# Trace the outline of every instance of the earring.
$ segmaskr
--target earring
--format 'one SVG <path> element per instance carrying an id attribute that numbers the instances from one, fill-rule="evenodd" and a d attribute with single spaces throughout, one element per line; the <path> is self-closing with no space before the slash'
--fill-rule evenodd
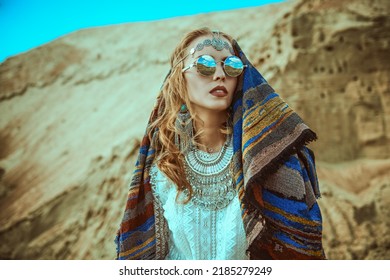
<path id="1" fill-rule="evenodd" d="M 191 145 L 193 136 L 193 129 L 192 120 L 188 109 L 186 105 L 184 103 L 181 107 L 176 119 L 175 124 L 175 143 L 179 150 L 184 154 L 188 151 Z"/>

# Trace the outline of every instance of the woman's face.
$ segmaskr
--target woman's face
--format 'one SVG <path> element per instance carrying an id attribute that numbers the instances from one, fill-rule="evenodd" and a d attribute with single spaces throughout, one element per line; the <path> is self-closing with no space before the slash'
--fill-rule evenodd
<path id="1" fill-rule="evenodd" d="M 226 111 L 232 102 L 234 92 L 236 88 L 238 77 L 231 77 L 225 74 L 221 62 L 217 63 L 216 72 L 210 76 L 203 76 L 197 72 L 196 67 L 192 67 L 184 72 L 184 76 L 190 101 L 197 112 L 206 110 L 216 112 Z M 219 51 L 212 46 L 208 46 L 199 51 L 195 51 L 194 55 L 189 55 L 184 62 L 184 67 L 188 66 L 196 60 L 200 56 L 204 54 L 211 55 L 216 61 L 222 61 L 227 57 L 233 55 L 226 49 Z M 197 37 L 188 47 L 188 51 L 199 43 L 203 42 L 207 38 L 212 39 L 212 35 L 208 36 Z M 229 41 L 226 38 L 221 38 L 225 41 Z"/>

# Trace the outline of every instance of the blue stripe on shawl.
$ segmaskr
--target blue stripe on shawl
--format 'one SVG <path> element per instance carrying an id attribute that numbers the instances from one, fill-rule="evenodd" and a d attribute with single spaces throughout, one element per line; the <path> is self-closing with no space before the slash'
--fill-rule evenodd
<path id="1" fill-rule="evenodd" d="M 280 110 L 283 112 L 290 107 L 286 104 L 285 104 L 283 108 Z"/>
<path id="2" fill-rule="evenodd" d="M 315 169 L 315 164 L 313 159 L 310 153 L 308 148 L 304 146 L 302 150 L 305 156 L 305 159 L 309 162 L 307 162 L 309 166 L 308 165 L 309 170 L 307 170 L 308 174 L 308 178 L 312 181 L 317 181 L 316 177 L 314 176 L 311 177 L 311 179 L 309 173 L 310 174 L 312 175 L 316 174 Z"/>
<path id="3" fill-rule="evenodd" d="M 309 211 L 307 204 L 304 202 L 279 197 L 273 194 L 267 190 L 263 188 L 263 200 L 276 207 L 283 210 L 288 213 L 296 216 L 319 222 L 321 222 L 321 217 L 319 209 L 318 204 L 314 204 L 312 208 Z"/>
<path id="4" fill-rule="evenodd" d="M 287 168 L 295 170 L 299 172 L 305 182 L 307 182 L 309 179 L 308 175 L 305 169 L 306 168 L 302 168 L 301 163 L 297 157 L 293 156 L 291 156 L 284 164 Z"/>
<path id="5" fill-rule="evenodd" d="M 263 212 L 265 216 L 277 222 L 279 222 L 292 229 L 296 229 L 302 231 L 304 231 L 310 233 L 317 233 L 322 229 L 321 225 L 314 226 L 308 225 L 306 225 L 302 223 L 293 221 L 280 214 L 273 212 L 270 210 L 264 209 Z M 307 218 L 305 217 L 300 217 L 303 218 Z"/>
<path id="6" fill-rule="evenodd" d="M 141 146 L 140 149 L 140 154 L 146 155 L 148 151 L 148 147 L 146 146 Z"/>
<path id="7" fill-rule="evenodd" d="M 263 77 L 253 66 L 249 64 L 247 68 L 244 70 L 243 85 L 243 89 L 242 87 L 243 92 L 245 92 L 252 87 L 254 86 L 252 85 L 258 85 L 266 82 L 266 81 Z M 250 63 L 246 61 L 245 63 Z"/>
<path id="8" fill-rule="evenodd" d="M 147 232 L 150 228 L 150 227 L 154 225 L 155 220 L 154 216 L 152 216 L 143 224 L 131 231 L 121 234 L 120 238 L 121 242 L 123 242 L 133 234 L 136 232 Z"/>
<path id="9" fill-rule="evenodd" d="M 146 157 L 148 158 L 153 155 L 155 154 L 155 150 L 154 149 L 150 149 L 149 151 L 144 151 L 144 155 L 145 153 L 146 152 L 147 152 Z M 141 172 L 145 169 L 142 167 L 138 168 L 133 171 L 133 174 L 135 174 L 139 172 Z M 139 164 L 139 163 L 137 160 L 136 166 L 140 165 Z"/>
<path id="10" fill-rule="evenodd" d="M 301 174 L 303 178 L 304 182 L 308 182 L 309 181 L 309 177 L 306 169 L 304 168 L 300 171 L 302 171 Z"/>
<path id="11" fill-rule="evenodd" d="M 309 166 L 304 170 L 308 172 L 307 176 L 310 181 L 311 184 L 316 191 L 319 192 L 318 187 L 318 179 L 316 175 L 315 165 L 315 161 L 309 149 L 310 148 L 308 148 L 304 146 L 302 150 L 302 151 L 305 155 L 306 160 L 307 158 L 308 164 Z M 319 195 L 319 193 L 316 194 Z"/>
<path id="12" fill-rule="evenodd" d="M 309 150 L 310 149 L 305 146 L 302 147 L 302 153 L 303 151 L 306 155 L 306 159 L 310 162 L 309 163 L 311 166 L 314 165 L 314 161 Z"/>
<path id="13" fill-rule="evenodd" d="M 240 121 L 237 121 L 233 128 L 233 152 L 235 153 L 241 149 L 241 141 L 242 123 L 242 119 L 238 120 Z"/>
<path id="14" fill-rule="evenodd" d="M 287 235 L 281 232 L 277 232 L 275 235 L 275 237 L 284 242 L 297 248 L 304 249 L 306 249 L 307 251 L 308 244 L 301 244 L 297 242 L 292 239 Z"/>
<path id="15" fill-rule="evenodd" d="M 143 171 L 143 168 L 137 168 L 139 169 L 135 169 L 133 173 L 135 173 Z"/>
<path id="16" fill-rule="evenodd" d="M 125 260 L 129 258 L 131 256 L 133 256 L 139 253 L 140 252 L 145 250 L 149 248 L 154 245 L 155 245 L 156 241 L 156 239 L 153 240 L 153 241 L 148 244 L 146 245 L 148 246 L 143 247 L 136 251 L 132 253 L 125 256 L 120 257 L 117 259 L 121 260 Z"/>
<path id="17" fill-rule="evenodd" d="M 155 154 L 155 150 L 154 149 L 150 149 L 147 154 L 147 158 L 148 157 L 152 155 Z"/>
<path id="18" fill-rule="evenodd" d="M 239 177 L 238 176 L 236 183 L 235 181 L 236 185 L 239 185 L 243 179 L 244 178 L 242 172 Z"/>
<path id="19" fill-rule="evenodd" d="M 255 102 L 254 104 L 253 100 L 246 100 L 245 104 L 246 102 L 246 107 L 248 108 L 252 108 L 250 107 L 254 106 Z"/>
<path id="20" fill-rule="evenodd" d="M 268 95 L 262 102 L 260 106 L 264 105 L 266 103 L 270 100 L 276 97 L 278 97 L 278 94 L 274 93 L 272 93 Z"/>
<path id="21" fill-rule="evenodd" d="M 299 161 L 296 157 L 292 156 L 283 164 L 288 168 L 293 169 L 298 171 L 301 172 L 302 168 Z"/>
<path id="22" fill-rule="evenodd" d="M 236 101 L 235 102 L 233 105 L 233 110 L 236 111 L 239 106 L 242 106 L 242 99 L 240 99 Z"/>

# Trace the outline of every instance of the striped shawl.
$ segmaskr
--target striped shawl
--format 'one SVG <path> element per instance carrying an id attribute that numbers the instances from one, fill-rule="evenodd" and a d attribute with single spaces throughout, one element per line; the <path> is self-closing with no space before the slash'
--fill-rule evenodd
<path id="1" fill-rule="evenodd" d="M 297 114 L 278 96 L 261 75 L 251 64 L 235 41 L 233 47 L 247 67 L 239 79 L 233 102 L 233 145 L 234 149 L 233 164 L 234 180 L 241 204 L 241 211 L 248 243 L 248 252 L 250 259 L 325 259 L 322 245 L 322 222 L 320 210 L 316 200 L 320 196 L 313 153 L 304 145 L 316 139 L 315 133 L 308 128 Z M 129 191 L 124 215 L 116 237 L 117 259 L 164 259 L 167 253 L 168 228 L 161 209 L 152 194 L 149 171 L 155 157 L 155 151 L 148 136 L 148 128 L 141 143 L 138 159 Z M 149 120 L 150 124 L 157 116 L 162 102 L 159 97 Z"/>

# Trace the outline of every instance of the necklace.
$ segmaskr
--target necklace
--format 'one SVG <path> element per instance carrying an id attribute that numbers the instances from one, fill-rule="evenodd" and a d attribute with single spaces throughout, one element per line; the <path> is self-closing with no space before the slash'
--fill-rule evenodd
<path id="1" fill-rule="evenodd" d="M 187 178 L 193 189 L 192 199 L 193 203 L 205 209 L 212 210 L 218 210 L 227 207 L 232 200 L 236 196 L 236 191 L 233 183 L 232 174 L 229 167 L 233 156 L 233 150 L 231 138 L 229 136 L 225 143 L 219 152 L 211 154 L 200 150 L 193 146 L 190 149 L 185 156 L 185 169 Z M 188 191 L 186 190 L 183 192 L 188 196 Z"/>

